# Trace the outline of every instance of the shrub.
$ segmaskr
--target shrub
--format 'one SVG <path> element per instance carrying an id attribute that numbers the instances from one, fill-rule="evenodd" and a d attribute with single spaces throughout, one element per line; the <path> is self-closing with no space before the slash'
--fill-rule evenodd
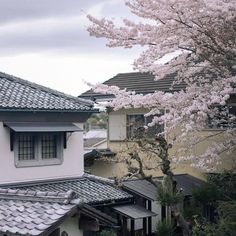
<path id="1" fill-rule="evenodd" d="M 174 231 L 173 227 L 171 225 L 164 222 L 158 222 L 157 226 L 156 235 L 159 236 L 172 236 Z"/>

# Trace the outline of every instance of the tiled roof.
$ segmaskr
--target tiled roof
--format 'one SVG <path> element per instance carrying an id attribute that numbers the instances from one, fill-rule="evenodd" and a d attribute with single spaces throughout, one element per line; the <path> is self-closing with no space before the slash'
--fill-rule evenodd
<path id="1" fill-rule="evenodd" d="M 84 147 L 88 148 L 89 147 L 95 147 L 100 144 L 105 142 L 108 140 L 105 138 L 91 138 L 87 139 L 84 139 Z"/>
<path id="2" fill-rule="evenodd" d="M 157 195 L 156 187 L 152 184 L 146 180 L 138 179 L 133 179 L 135 180 L 130 180 L 123 182 L 123 188 L 133 193 L 135 193 L 151 200 L 156 200 L 156 193 Z M 193 188 L 194 189 L 199 188 L 199 187 L 205 183 L 205 182 L 193 176 L 186 174 L 179 174 L 174 176 L 175 181 L 176 180 L 178 189 L 182 189 L 184 196 L 188 196 L 192 195 Z M 163 177 L 155 177 L 154 180 L 161 181 Z"/>
<path id="3" fill-rule="evenodd" d="M 93 111 L 93 103 L 87 101 L 80 98 L 74 97 L 48 88 L 25 80 L 0 72 L 0 109 L 15 110 L 33 110 L 60 111 L 64 110 L 69 111 Z"/>
<path id="4" fill-rule="evenodd" d="M 88 204 L 97 205 L 105 203 L 110 202 L 120 201 L 128 199 L 132 199 L 132 195 L 129 194 L 114 186 L 110 180 L 90 175 L 85 175 L 81 177 L 70 179 L 66 179 L 50 181 L 38 182 L 18 185 L 16 186 L 9 186 L 14 189 L 29 190 L 35 191 L 56 192 L 64 192 L 71 191 L 75 192 L 75 198 L 77 198 Z"/>
<path id="5" fill-rule="evenodd" d="M 116 201 L 129 200 L 133 200 L 133 196 L 115 187 L 112 180 L 85 174 L 83 177 L 69 179 L 29 183 L 21 183 L 1 186 L 0 191 L 0 235 L 3 234 L 32 235 L 40 235 L 46 232 L 48 234 L 64 219 L 70 215 L 75 214 L 78 205 L 83 212 L 90 207 L 85 204 L 96 205 L 107 203 L 115 203 Z M 105 214 L 99 216 L 104 220 Z M 108 220 L 112 222 L 111 219 L 106 217 L 106 221 Z M 87 208 L 83 210 L 84 203 Z M 94 209 L 92 213 L 96 213 L 96 209 Z"/>
<path id="6" fill-rule="evenodd" d="M 77 204 L 70 204 L 70 201 L 73 197 L 73 192 L 65 192 L 61 193 L 55 192 L 29 191 L 8 189 L 0 189 L 0 235 L 5 234 L 30 235 L 40 235 L 45 232 L 45 231 L 49 233 L 55 229 L 57 222 L 63 219 L 69 215 L 76 210 Z"/>
<path id="7" fill-rule="evenodd" d="M 143 94 L 152 93 L 156 91 L 162 91 L 169 92 L 178 91 L 185 88 L 185 85 L 182 83 L 173 85 L 173 84 L 175 77 L 173 74 L 165 76 L 162 80 L 154 81 L 154 75 L 147 73 L 134 72 L 132 73 L 121 73 L 106 81 L 103 84 L 111 86 L 117 86 L 121 89 L 125 89 L 133 91 Z M 110 95 L 104 95 L 96 93 L 91 90 L 88 91 L 80 95 L 79 97 L 84 98 L 107 98 L 112 96 Z"/>

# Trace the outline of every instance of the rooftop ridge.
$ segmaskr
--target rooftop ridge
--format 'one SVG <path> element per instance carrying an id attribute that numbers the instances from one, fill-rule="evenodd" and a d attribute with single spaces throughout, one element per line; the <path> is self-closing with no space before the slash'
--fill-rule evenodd
<path id="1" fill-rule="evenodd" d="M 85 174 L 84 172 L 83 177 L 88 178 L 88 179 L 97 181 L 105 183 L 112 185 L 115 185 L 115 181 L 111 179 L 99 176 L 93 175 L 86 173 Z"/>
<path id="2" fill-rule="evenodd" d="M 18 189 L 14 189 L 6 188 L 8 189 L 0 188 L 0 199 L 9 200 L 19 200 L 37 202 L 50 202 L 68 204 L 75 198 L 76 194 L 74 191 L 70 190 L 66 192 L 61 192 L 43 191 L 27 190 L 29 189 L 24 190 Z"/>
<path id="3" fill-rule="evenodd" d="M 126 73 L 119 73 L 107 80 L 101 83 L 108 86 L 118 86 L 121 90 L 125 89 L 128 91 L 135 91 L 136 94 L 144 94 L 153 93 L 157 91 L 172 92 L 179 91 L 186 88 L 186 84 L 182 82 L 176 82 L 176 73 L 171 73 L 166 75 L 162 78 L 158 80 L 155 80 L 155 75 L 149 72 L 130 72 Z M 111 94 L 103 94 L 95 92 L 91 89 L 82 93 L 79 97 L 83 98 L 88 99 L 94 98 L 96 101 L 96 98 L 110 98 L 115 96 Z"/>
<path id="4" fill-rule="evenodd" d="M 67 94 L 47 87 L 30 81 L 26 80 L 23 79 L 9 74 L 2 72 L 0 72 L 0 77 L 3 78 L 10 80 L 14 82 L 16 82 L 26 86 L 49 93 L 50 93 L 56 96 L 65 98 L 70 99 L 74 101 L 80 102 L 85 104 L 83 105 L 93 106 L 93 102 L 82 98 L 78 98 L 78 97 Z"/>

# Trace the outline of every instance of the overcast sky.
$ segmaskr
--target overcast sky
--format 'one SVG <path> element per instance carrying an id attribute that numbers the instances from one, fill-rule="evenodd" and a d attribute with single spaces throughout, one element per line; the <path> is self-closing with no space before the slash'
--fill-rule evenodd
<path id="1" fill-rule="evenodd" d="M 0 6 L 1 10 L 0 19 L 0 71 L 20 77 L 24 79 L 38 83 L 76 96 L 88 89 L 83 81 L 88 81 L 93 83 L 102 82 L 114 76 L 119 73 L 132 71 L 132 62 L 139 54 L 138 50 L 116 49 L 106 48 L 105 44 L 105 40 L 90 37 L 86 29 L 89 23 L 86 17 L 88 13 L 98 17 L 107 17 L 120 19 L 130 15 L 128 8 L 125 7 L 123 0 L 0 0 Z"/>

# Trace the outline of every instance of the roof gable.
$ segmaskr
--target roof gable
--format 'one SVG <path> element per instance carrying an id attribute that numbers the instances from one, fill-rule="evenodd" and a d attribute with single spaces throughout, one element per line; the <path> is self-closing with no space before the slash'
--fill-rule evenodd
<path id="1" fill-rule="evenodd" d="M 93 103 L 80 98 L 74 97 L 57 91 L 34 83 L 0 72 L 0 109 L 9 110 L 26 110 L 60 111 L 93 111 Z"/>

